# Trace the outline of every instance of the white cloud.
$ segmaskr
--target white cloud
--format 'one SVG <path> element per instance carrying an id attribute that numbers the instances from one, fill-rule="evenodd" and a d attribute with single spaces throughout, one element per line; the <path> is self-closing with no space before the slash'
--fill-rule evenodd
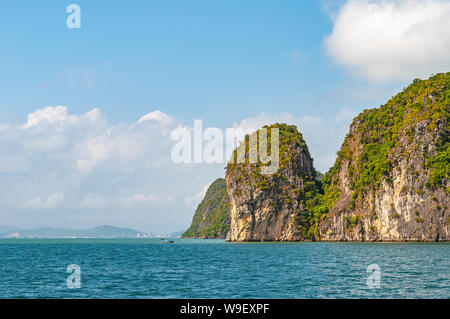
<path id="1" fill-rule="evenodd" d="M 396 80 L 405 80 L 409 81 L 415 78 L 425 78 L 434 73 L 450 71 L 450 1 L 442 0 L 396 0 L 392 1 L 384 0 L 348 0 L 333 17 L 334 26 L 332 32 L 325 40 L 325 50 L 336 62 L 349 70 L 353 75 L 378 82 Z"/>
<path id="2" fill-rule="evenodd" d="M 155 111 L 148 113 L 140 118 L 138 122 L 139 123 L 141 123 L 147 121 L 151 121 L 164 122 L 167 124 L 171 123 L 173 118 L 170 116 L 158 110 L 155 110 Z"/>
<path id="3" fill-rule="evenodd" d="M 64 199 L 64 195 L 60 193 L 56 192 L 43 199 L 39 196 L 35 197 L 32 199 L 28 201 L 23 204 L 23 208 L 36 210 L 49 209 L 57 207 L 63 200 Z"/>
<path id="4" fill-rule="evenodd" d="M 80 116 L 67 114 L 67 108 L 64 106 L 57 106 L 55 107 L 49 106 L 29 114 L 27 118 L 27 122 L 21 127 L 24 129 L 30 128 L 38 125 L 43 122 L 47 122 L 50 124 L 60 123 L 61 124 L 67 123 L 68 124 L 74 124 L 79 123 L 82 119 L 87 119 L 93 122 L 97 121 L 100 117 L 100 113 L 99 109 L 95 109 L 85 114 Z"/>
<path id="5" fill-rule="evenodd" d="M 23 141 L 24 148 L 38 152 L 51 152 L 63 148 L 67 143 L 66 136 L 62 134 L 50 134 L 52 135 L 40 136 L 33 136 L 28 139 Z"/>
<path id="6" fill-rule="evenodd" d="M 109 141 L 105 135 L 101 135 L 90 138 L 80 143 L 77 147 L 79 148 L 78 153 L 79 159 L 77 159 L 76 164 L 79 171 L 83 173 L 87 173 L 96 166 L 106 159 L 108 154 L 109 149 Z"/>
<path id="7" fill-rule="evenodd" d="M 0 218 L 21 227 L 55 226 L 64 227 L 90 227 L 100 224 L 110 224 L 127 226 L 148 231 L 167 232 L 181 230 L 190 223 L 194 209 L 203 198 L 211 182 L 224 175 L 224 164 L 175 164 L 171 159 L 171 149 L 175 145 L 173 129 L 182 132 L 192 132 L 192 123 L 184 123 L 167 114 L 156 116 L 164 122 L 150 119 L 141 122 L 110 124 L 98 109 L 82 114 L 70 114 L 66 107 L 52 107 L 32 112 L 27 120 L 28 125 L 18 125 L 6 124 L 0 134 Z M 239 138 L 267 124 L 282 122 L 296 125 L 303 134 L 319 170 L 324 171 L 333 164 L 335 153 L 347 131 L 353 112 L 343 108 L 329 124 L 321 118 L 308 116 L 299 117 L 288 113 L 269 114 L 263 113 L 234 124 L 234 130 L 244 129 Z M 42 210 L 43 214 L 38 219 L 32 209 Z M 51 209 L 61 206 L 61 210 Z"/>
<path id="8" fill-rule="evenodd" d="M 196 187 L 199 178 L 201 184 L 222 173 L 218 167 L 212 168 L 195 167 L 188 165 L 175 165 L 170 159 L 170 150 L 174 143 L 170 138 L 170 132 L 182 123 L 161 111 L 148 113 L 154 115 L 140 122 L 109 124 L 103 114 L 96 109 L 84 114 L 71 114 L 65 106 L 41 108 L 29 114 L 25 123 L 20 125 L 2 124 L 0 134 L 0 217 L 4 220 L 9 217 L 12 224 L 24 225 L 29 219 L 46 226 L 55 225 L 70 227 L 90 227 L 96 224 L 121 224 L 130 226 L 153 225 L 163 231 L 165 227 L 181 229 L 188 223 L 188 219 L 174 218 L 181 212 L 176 199 L 185 197 L 186 188 Z M 51 194 L 54 189 L 59 189 L 61 194 L 65 194 L 64 201 L 64 214 L 50 216 L 37 220 L 35 216 L 30 219 L 23 216 L 28 209 L 35 208 L 41 209 L 50 208 L 62 199 L 56 196 L 44 197 L 35 194 Z M 147 189 L 157 189 L 157 192 L 143 193 Z M 144 213 L 151 213 L 155 214 L 149 219 Z M 186 216 L 191 212 L 185 209 Z M 69 221 L 77 223 L 68 225 Z M 184 207 L 183 199 L 180 206 Z M 217 173 L 211 174 L 212 169 Z M 88 224 L 82 225 L 83 220 Z"/>
<path id="9" fill-rule="evenodd" d="M 139 119 L 138 124 L 146 122 L 146 125 L 127 124 L 123 123 L 116 126 L 111 126 L 105 127 L 100 131 L 90 135 L 87 139 L 80 141 L 76 146 L 78 157 L 76 166 L 81 173 L 88 173 L 93 169 L 100 165 L 104 162 L 110 160 L 116 160 L 125 163 L 134 161 L 140 158 L 145 152 L 149 151 L 151 144 L 164 142 L 160 140 L 156 140 L 156 135 L 160 138 L 164 137 L 169 134 L 175 123 L 173 117 L 160 111 L 155 111 L 147 114 Z"/>
<path id="10" fill-rule="evenodd" d="M 46 107 L 29 114 L 27 122 L 23 126 L 23 128 L 29 128 L 37 125 L 43 121 L 47 121 L 50 123 L 60 122 L 68 120 L 76 121 L 77 116 L 68 116 L 66 107 L 60 106 L 56 107 Z"/>

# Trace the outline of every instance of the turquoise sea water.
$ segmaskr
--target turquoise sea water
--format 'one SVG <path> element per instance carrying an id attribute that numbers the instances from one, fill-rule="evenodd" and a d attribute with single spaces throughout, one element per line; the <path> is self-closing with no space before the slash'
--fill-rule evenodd
<path id="1" fill-rule="evenodd" d="M 220 240 L 201 240 L 175 239 L 175 244 L 164 244 L 159 239 L 2 239 L 0 243 L 0 298 L 450 298 L 450 243 L 440 243 L 237 243 L 226 243 Z M 66 282 L 67 276 L 66 269 L 69 264 L 78 264 L 81 269 L 81 289 L 68 289 Z M 368 276 L 367 267 L 372 264 L 378 264 L 381 271 L 380 288 L 369 289 L 366 282 Z"/>

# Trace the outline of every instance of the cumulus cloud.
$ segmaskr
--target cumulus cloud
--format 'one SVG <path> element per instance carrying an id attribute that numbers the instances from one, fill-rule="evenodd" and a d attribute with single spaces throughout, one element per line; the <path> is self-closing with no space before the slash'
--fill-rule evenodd
<path id="1" fill-rule="evenodd" d="M 332 33 L 325 40 L 325 47 L 327 54 L 333 58 L 335 62 L 347 68 L 353 75 L 377 82 L 397 80 L 409 80 L 427 77 L 434 73 L 450 71 L 450 8 L 450 0 L 349 0 L 341 7 L 339 11 L 332 14 L 334 24 Z"/>
<path id="2" fill-rule="evenodd" d="M 64 197 L 64 195 L 60 193 L 57 192 L 50 195 L 46 198 L 42 198 L 38 196 L 24 203 L 23 206 L 24 208 L 29 209 L 39 210 L 46 209 L 51 209 L 56 207 L 63 201 Z"/>
<path id="3" fill-rule="evenodd" d="M 190 128 L 172 116 L 155 109 L 134 122 L 128 123 L 123 122 L 113 125 L 108 122 L 105 115 L 97 109 L 81 114 L 71 114 L 66 106 L 49 106 L 30 113 L 23 124 L 6 123 L 1 125 L 0 136 L 0 217 L 3 222 L 24 227 L 52 226 L 67 227 L 90 227 L 99 224 L 109 224 L 122 225 L 150 231 L 171 231 L 182 230 L 191 220 L 192 209 L 186 208 L 184 200 L 190 191 L 223 175 L 223 165 L 194 165 L 173 163 L 170 156 L 174 141 L 170 138 L 172 131 L 178 127 Z M 27 212 L 32 209 L 42 209 L 41 219 L 32 214 L 28 219 Z M 61 207 L 56 211 L 49 208 Z"/>
<path id="4" fill-rule="evenodd" d="M 111 149 L 107 132 L 105 135 L 95 136 L 88 139 L 78 144 L 76 147 L 78 150 L 78 158 L 76 162 L 76 166 L 80 172 L 84 173 L 88 173 L 92 169 L 106 159 Z"/>
<path id="5" fill-rule="evenodd" d="M 47 122 L 50 124 L 60 123 L 73 124 L 79 123 L 82 119 L 87 119 L 93 122 L 97 121 L 100 117 L 100 109 L 95 109 L 85 114 L 80 116 L 74 115 L 69 115 L 67 112 L 67 107 L 63 106 L 57 106 L 55 107 L 49 106 L 42 109 L 37 110 L 34 112 L 29 114 L 27 118 L 27 122 L 20 127 L 25 129 L 33 127 L 38 125 L 43 122 Z"/>
<path id="6" fill-rule="evenodd" d="M 166 122 L 167 124 L 172 122 L 173 118 L 165 113 L 158 110 L 148 113 L 140 118 L 138 122 L 139 123 L 141 123 L 145 121 L 149 121 Z"/>
<path id="7" fill-rule="evenodd" d="M 152 232 L 170 232 L 185 229 L 192 219 L 193 210 L 201 201 L 211 182 L 224 175 L 225 157 L 223 163 L 207 164 L 177 164 L 172 161 L 171 154 L 176 138 L 180 133 L 193 132 L 193 123 L 186 123 L 160 111 L 152 111 L 135 122 L 110 124 L 103 113 L 96 109 L 83 114 L 70 114 L 65 106 L 56 106 L 41 109 L 29 114 L 24 124 L 4 124 L 0 133 L 0 218 L 6 223 L 23 227 L 53 226 L 79 228 L 105 224 L 121 225 Z M 264 125 L 280 122 L 296 125 L 303 134 L 314 158 L 316 168 L 324 172 L 333 164 L 335 154 L 354 114 L 351 110 L 341 109 L 330 123 L 319 117 L 304 116 L 300 117 L 287 113 L 269 114 L 263 113 L 231 125 L 231 131 L 235 131 L 237 140 L 242 140 L 245 133 L 250 133 Z M 37 219 L 35 209 L 41 214 Z"/>

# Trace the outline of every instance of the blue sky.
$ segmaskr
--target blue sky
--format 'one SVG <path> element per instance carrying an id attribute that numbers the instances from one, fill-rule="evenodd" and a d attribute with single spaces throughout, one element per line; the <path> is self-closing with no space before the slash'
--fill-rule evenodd
<path id="1" fill-rule="evenodd" d="M 27 114 L 45 105 L 67 105 L 73 113 L 85 112 L 94 107 L 102 108 L 111 122 L 133 121 L 154 108 L 191 120 L 201 118 L 215 126 L 228 126 L 239 118 L 252 116 L 262 111 L 272 112 L 281 110 L 301 115 L 305 114 L 331 117 L 341 105 L 358 108 L 380 104 L 388 97 L 386 89 L 380 96 L 355 101 L 344 96 L 336 97 L 343 89 L 365 85 L 364 81 L 351 80 L 323 52 L 323 38 L 332 31 L 332 22 L 321 1 L 136 1 L 131 4 L 125 1 L 77 1 L 81 9 L 82 29 L 67 29 L 65 21 L 68 14 L 64 10 L 71 1 L 46 1 L 42 2 L 12 1 L 2 5 L 0 36 L 3 48 L 0 57 L 2 97 L 0 119 L 22 121 Z"/>
<path id="2" fill-rule="evenodd" d="M 133 227 L 143 231 L 168 232 L 187 228 L 194 210 L 210 183 L 224 174 L 223 164 L 176 165 L 170 161 L 171 131 L 178 127 L 191 129 L 194 119 L 202 119 L 205 127 L 230 127 L 257 128 L 267 123 L 284 122 L 296 125 L 303 134 L 319 171 L 325 172 L 332 164 L 353 117 L 366 108 L 378 107 L 416 78 L 428 78 L 432 73 L 450 71 L 450 2 L 445 0 L 380 0 L 264 1 L 260 0 L 194 1 L 17 1 L 2 2 L 0 7 L 0 223 L 29 228 L 45 226 L 70 227 L 90 227 L 102 224 Z M 81 29 L 68 29 L 66 7 L 73 3 L 81 7 Z"/>

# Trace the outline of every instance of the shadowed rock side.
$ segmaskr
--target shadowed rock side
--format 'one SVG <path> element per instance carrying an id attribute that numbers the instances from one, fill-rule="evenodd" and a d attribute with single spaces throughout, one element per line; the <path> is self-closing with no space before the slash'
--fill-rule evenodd
<path id="1" fill-rule="evenodd" d="M 229 199 L 227 192 L 225 179 L 219 178 L 211 184 L 206 193 L 204 198 L 196 210 L 190 228 L 181 236 L 184 238 L 208 238 L 225 239 L 230 226 Z"/>
<path id="2" fill-rule="evenodd" d="M 301 225 L 308 219 L 304 217 L 305 209 L 306 193 L 312 196 L 318 191 L 320 182 L 315 179 L 316 175 L 310 154 L 301 134 L 297 131 L 296 127 L 283 124 L 275 124 L 268 127 L 269 135 L 268 139 L 270 142 L 270 128 L 279 128 L 279 141 L 280 159 L 278 172 L 271 175 L 261 175 L 261 163 L 250 163 L 248 154 L 249 136 L 240 147 L 246 145 L 247 149 L 245 163 L 230 162 L 227 166 L 226 174 L 227 188 L 230 199 L 231 213 L 231 221 L 230 230 L 227 237 L 227 241 L 296 241 L 305 239 L 304 230 Z M 234 158 L 238 155 L 235 149 Z"/>
<path id="3" fill-rule="evenodd" d="M 450 198 L 449 194 L 450 156 L 449 130 L 450 94 L 450 73 L 436 75 L 425 81 L 416 80 L 401 93 L 394 97 L 385 105 L 377 109 L 366 110 L 355 118 L 340 150 L 335 164 L 324 179 L 325 194 L 319 201 L 322 205 L 322 216 L 319 226 L 319 240 L 332 241 L 448 241 L 450 237 Z"/>

